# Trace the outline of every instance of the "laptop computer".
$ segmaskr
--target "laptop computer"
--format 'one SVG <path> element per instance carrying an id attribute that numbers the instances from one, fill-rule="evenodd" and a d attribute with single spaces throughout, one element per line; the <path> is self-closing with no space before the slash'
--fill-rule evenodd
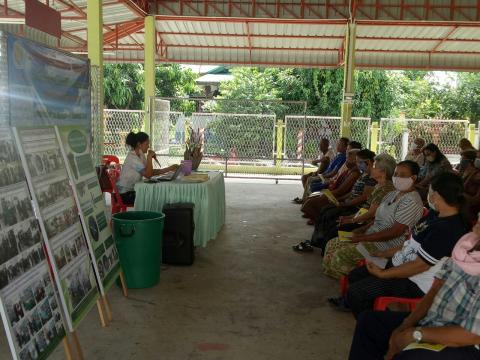
<path id="1" fill-rule="evenodd" d="M 180 173 L 181 171 L 181 166 L 179 166 L 175 171 L 171 171 L 167 173 L 150 177 L 150 178 L 148 182 L 157 182 L 172 181 L 176 179 Z"/>

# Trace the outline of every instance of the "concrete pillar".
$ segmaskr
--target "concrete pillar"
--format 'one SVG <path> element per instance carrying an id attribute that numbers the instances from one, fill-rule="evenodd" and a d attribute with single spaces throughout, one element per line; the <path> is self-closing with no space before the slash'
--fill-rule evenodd
<path id="1" fill-rule="evenodd" d="M 345 137 L 351 137 L 351 120 L 353 104 L 354 88 L 354 79 L 355 57 L 356 24 L 348 22 L 345 40 L 344 73 L 343 98 L 341 108 L 341 135 Z"/>
<path id="2" fill-rule="evenodd" d="M 104 152 L 104 121 L 103 116 L 104 92 L 103 61 L 103 21 L 102 0 L 87 0 L 87 43 L 88 57 L 92 66 L 97 66 L 98 68 L 97 80 L 98 102 L 98 114 L 92 114 L 92 118 L 94 122 L 100 122 L 92 124 L 92 132 L 94 136 L 93 140 L 94 144 L 93 148 L 98 150 L 98 154 L 91 154 L 97 162 L 100 160 Z"/>
<path id="3" fill-rule="evenodd" d="M 145 16 L 144 57 L 144 78 L 145 82 L 144 86 L 145 92 L 145 117 L 144 128 L 147 133 L 150 133 L 151 129 L 151 120 L 154 114 L 155 109 L 152 108 L 151 99 L 155 97 L 155 69 L 156 65 L 155 61 L 156 57 L 156 37 L 155 16 Z"/>

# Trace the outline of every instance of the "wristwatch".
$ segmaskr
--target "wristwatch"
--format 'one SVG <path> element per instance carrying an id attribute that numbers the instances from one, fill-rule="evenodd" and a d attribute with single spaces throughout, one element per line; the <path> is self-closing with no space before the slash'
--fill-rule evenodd
<path id="1" fill-rule="evenodd" d="M 422 341 L 423 335 L 422 330 L 421 332 L 421 327 L 417 327 L 413 332 L 413 337 L 416 343 L 420 343 Z"/>

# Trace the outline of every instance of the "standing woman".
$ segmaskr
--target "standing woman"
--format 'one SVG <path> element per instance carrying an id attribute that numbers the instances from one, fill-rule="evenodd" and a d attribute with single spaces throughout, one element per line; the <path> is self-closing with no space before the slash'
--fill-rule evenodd
<path id="1" fill-rule="evenodd" d="M 149 136 L 144 132 L 137 132 L 139 133 L 130 132 L 126 138 L 126 143 L 131 149 L 126 158 L 122 166 L 121 174 L 117 183 L 118 190 L 122 199 L 125 204 L 133 204 L 135 200 L 135 194 L 134 187 L 136 183 L 141 181 L 143 177 L 149 178 L 155 175 L 163 174 L 177 169 L 179 165 L 173 165 L 169 167 L 161 169 L 153 169 L 153 160 L 156 154 L 153 150 L 149 150 Z"/>

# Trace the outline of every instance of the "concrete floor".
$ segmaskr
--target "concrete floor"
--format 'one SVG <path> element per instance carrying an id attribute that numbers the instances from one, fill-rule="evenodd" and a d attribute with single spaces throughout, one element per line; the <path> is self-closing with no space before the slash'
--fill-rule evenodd
<path id="1" fill-rule="evenodd" d="M 310 236 L 312 230 L 300 216 L 297 205 L 290 204 L 290 200 L 300 192 L 299 184 L 248 183 L 227 179 L 227 222 L 217 239 L 210 242 L 206 248 L 197 249 L 195 265 L 188 267 L 172 267 L 162 270 L 160 284 L 152 289 L 130 291 L 129 299 L 124 298 L 118 288 L 113 288 L 109 295 L 115 320 L 107 328 L 101 329 L 96 311 L 92 311 L 79 327 L 78 334 L 86 359 L 113 359 L 117 360 L 136 359 L 203 359 L 253 360 L 274 359 L 312 359 L 319 360 L 347 359 L 355 319 L 348 314 L 334 312 L 325 302 L 328 297 L 338 294 L 338 282 L 325 277 L 321 272 L 321 258 L 318 253 L 308 254 L 296 254 L 291 249 L 291 245 Z M 63 350 L 60 346 L 51 358 L 55 360 L 65 359 Z M 0 358 L 4 359 L 7 353 L 4 344 L 0 346 Z"/>

